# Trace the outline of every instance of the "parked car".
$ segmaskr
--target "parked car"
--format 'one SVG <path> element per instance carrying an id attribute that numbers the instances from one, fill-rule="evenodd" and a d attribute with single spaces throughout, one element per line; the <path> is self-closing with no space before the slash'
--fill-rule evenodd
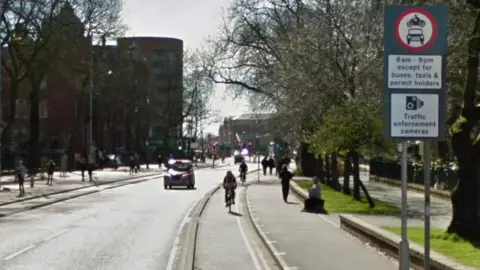
<path id="1" fill-rule="evenodd" d="M 180 186 L 184 186 L 192 190 L 195 186 L 195 176 L 192 161 L 185 159 L 172 159 L 168 161 L 168 169 L 167 173 L 164 177 L 164 189 Z"/>

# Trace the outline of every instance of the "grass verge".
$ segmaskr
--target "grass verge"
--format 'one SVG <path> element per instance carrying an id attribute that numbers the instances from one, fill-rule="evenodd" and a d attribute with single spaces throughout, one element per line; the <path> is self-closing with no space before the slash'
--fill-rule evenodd
<path id="1" fill-rule="evenodd" d="M 480 248 L 475 246 L 470 242 L 459 237 L 458 235 L 445 233 L 444 230 L 431 228 L 431 246 L 432 250 L 445 255 L 461 263 L 475 267 L 480 267 Z M 411 241 L 423 246 L 424 242 L 424 228 L 410 227 L 412 228 L 408 228 L 408 239 Z M 401 235 L 401 227 L 385 227 L 385 229 L 398 235 Z"/>
<path id="2" fill-rule="evenodd" d="M 351 195 L 346 195 L 333 189 L 326 185 L 321 184 L 322 197 L 325 201 L 325 209 L 330 213 L 344 213 L 361 214 L 384 215 L 395 215 L 400 213 L 400 209 L 394 206 L 392 206 L 384 202 L 373 199 L 375 203 L 375 208 L 370 208 L 366 200 L 362 195 L 362 199 L 359 201 L 355 201 Z M 313 181 L 307 180 L 295 181 L 301 188 L 307 189 L 311 187 Z"/>

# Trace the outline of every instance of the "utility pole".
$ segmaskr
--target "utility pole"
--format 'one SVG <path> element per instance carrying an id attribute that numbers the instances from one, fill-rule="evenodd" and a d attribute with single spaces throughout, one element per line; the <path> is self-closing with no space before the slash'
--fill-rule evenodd
<path id="1" fill-rule="evenodd" d="M 2 85 L 3 80 L 2 76 L 3 70 L 2 60 L 3 50 L 3 44 L 0 44 L 0 180 L 1 180 L 2 160 L 2 148 L 1 139 L 3 135 L 3 128 L 4 130 L 3 123 L 3 115 L 2 96 L 3 92 Z M 3 3 L 0 7 L 0 14 L 2 14 L 4 9 L 4 5 Z M 1 181 L 0 183 L 0 192 L 1 190 Z M 1 28 L 1 20 L 0 22 L 0 30 Z"/>
<path id="2" fill-rule="evenodd" d="M 88 127 L 87 144 L 87 148 L 88 162 L 93 162 L 92 150 L 93 140 L 93 91 L 94 87 L 93 76 L 93 37 L 91 33 L 89 33 L 89 37 L 90 53 L 89 58 L 90 56 L 89 67 L 89 123 Z"/>

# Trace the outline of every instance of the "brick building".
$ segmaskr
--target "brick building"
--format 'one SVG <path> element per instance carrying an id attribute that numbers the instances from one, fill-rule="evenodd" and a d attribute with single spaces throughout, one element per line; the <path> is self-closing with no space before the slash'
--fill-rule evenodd
<path id="1" fill-rule="evenodd" d="M 119 85 L 114 87 L 128 87 L 137 99 L 147 104 L 132 102 L 128 109 L 113 102 L 107 103 L 95 94 L 93 106 L 93 143 L 108 152 L 113 152 L 123 148 L 144 146 L 147 141 L 159 141 L 163 147 L 167 142 L 172 145 L 176 145 L 176 136 L 181 130 L 183 99 L 183 41 L 171 38 L 136 37 L 134 38 L 119 38 L 116 46 L 94 46 L 93 50 L 95 71 L 102 74 L 94 74 L 93 79 L 95 92 L 109 83 L 115 83 L 115 79 L 105 79 L 104 74 L 117 74 L 116 59 L 126 57 L 132 76 L 132 86 Z M 85 29 L 70 7 L 66 5 L 57 16 L 63 18 L 68 17 L 71 21 L 66 31 L 76 39 L 71 65 L 80 70 L 79 74 L 65 73 L 66 68 L 60 66 L 51 69 L 43 80 L 40 93 L 40 140 L 42 149 L 68 149 L 72 152 L 84 151 L 86 140 L 89 115 L 89 87 L 88 72 L 91 44 L 85 36 Z M 29 130 L 30 103 L 29 95 L 30 83 L 24 79 L 15 93 L 10 90 L 12 82 L 7 73 L 3 70 L 2 83 L 2 102 L 3 122 L 13 122 L 11 129 L 12 136 L 8 149 L 15 151 L 22 149 L 30 137 Z M 102 70 L 96 65 L 100 63 L 108 69 Z M 10 104 L 16 104 L 14 109 Z M 128 146 L 129 141 L 134 145 Z"/>
<path id="2" fill-rule="evenodd" d="M 175 148 L 179 138 L 182 134 L 183 92 L 183 40 L 173 38 L 151 37 L 132 37 L 130 38 L 119 38 L 117 42 L 120 48 L 126 48 L 135 42 L 139 52 L 146 58 L 146 65 L 149 75 L 148 88 L 150 92 L 151 106 L 151 128 L 149 142 L 159 148 Z"/>
<path id="3" fill-rule="evenodd" d="M 266 149 L 271 140 L 273 142 L 273 128 L 269 125 L 271 125 L 272 114 L 243 114 L 236 117 L 226 117 L 219 128 L 219 136 L 220 142 L 236 145 L 240 142 L 245 143 L 251 143 L 255 149 Z"/>

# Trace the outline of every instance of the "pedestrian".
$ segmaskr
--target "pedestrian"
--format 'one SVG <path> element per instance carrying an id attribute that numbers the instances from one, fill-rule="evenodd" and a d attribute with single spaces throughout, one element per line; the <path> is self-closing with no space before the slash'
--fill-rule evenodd
<path id="1" fill-rule="evenodd" d="M 268 162 L 267 157 L 266 155 L 261 162 L 262 167 L 263 169 L 263 173 L 265 177 L 266 175 L 268 166 Z"/>
<path id="2" fill-rule="evenodd" d="M 136 167 L 135 165 L 135 161 L 133 155 L 131 158 L 130 156 L 129 165 L 129 175 L 133 175 L 134 173 L 135 167 Z"/>
<path id="3" fill-rule="evenodd" d="M 53 183 L 53 176 L 55 169 L 56 164 L 55 164 L 53 160 L 50 159 L 47 163 L 47 185 L 50 185 L 50 187 Z"/>
<path id="4" fill-rule="evenodd" d="M 25 194 L 24 186 L 24 182 L 26 174 L 27 169 L 26 168 L 23 164 L 23 162 L 24 161 L 20 160 L 16 168 L 16 177 L 18 181 L 19 187 L 19 197 L 23 197 Z"/>
<path id="5" fill-rule="evenodd" d="M 273 169 L 275 166 L 275 159 L 274 161 L 273 157 L 270 157 L 268 161 L 269 172 L 271 176 L 272 174 Z"/>
<path id="6" fill-rule="evenodd" d="M 324 207 L 324 200 L 322 199 L 321 192 L 321 186 L 320 186 L 318 177 L 314 177 L 316 178 L 313 178 L 313 184 L 311 188 L 309 189 L 309 193 L 308 198 L 305 199 L 304 204 L 304 211 L 308 212 L 317 213 L 323 213 L 325 212 Z"/>
<path id="7" fill-rule="evenodd" d="M 134 169 L 135 173 L 138 173 L 140 170 L 140 158 L 138 154 L 136 152 L 134 155 L 135 171 Z"/>
<path id="8" fill-rule="evenodd" d="M 293 175 L 288 169 L 286 165 L 283 165 L 279 175 L 280 175 L 281 182 L 282 188 L 282 193 L 284 202 L 288 203 L 287 202 L 290 186 L 290 181 L 293 177 Z"/>
<path id="9" fill-rule="evenodd" d="M 163 159 L 161 155 L 158 155 L 157 160 L 158 164 L 158 168 L 161 169 L 162 169 L 162 167 Z"/>
<path id="10" fill-rule="evenodd" d="M 84 157 L 83 156 L 80 160 L 80 167 L 82 179 L 82 181 L 85 181 L 84 176 L 85 172 L 87 169 L 88 165 Z"/>
<path id="11" fill-rule="evenodd" d="M 66 173 L 68 165 L 68 157 L 66 153 L 63 153 L 61 157 L 61 163 L 60 161 L 61 165 L 60 163 L 61 169 L 60 167 L 61 171 L 61 177 L 66 177 Z"/>
<path id="12" fill-rule="evenodd" d="M 87 168 L 89 179 L 89 181 L 93 181 L 92 175 L 93 173 L 94 165 L 93 160 L 89 159 L 88 163 L 87 164 Z"/>

